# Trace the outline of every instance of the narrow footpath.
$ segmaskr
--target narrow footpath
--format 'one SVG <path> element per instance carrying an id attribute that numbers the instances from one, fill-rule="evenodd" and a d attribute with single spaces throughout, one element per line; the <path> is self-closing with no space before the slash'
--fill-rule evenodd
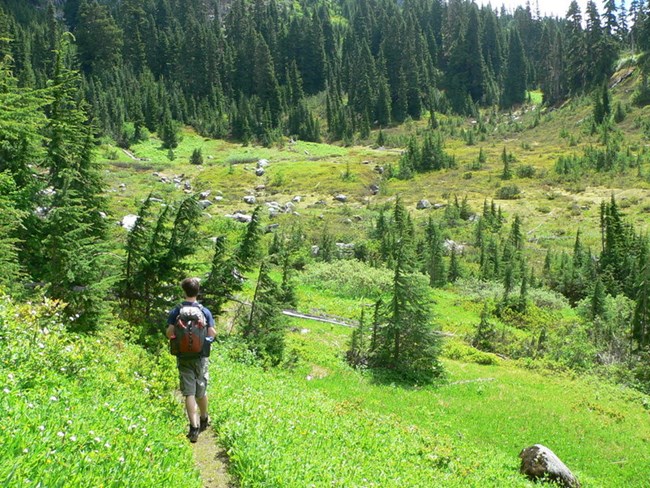
<path id="1" fill-rule="evenodd" d="M 193 452 L 196 465 L 199 470 L 204 488 L 235 488 L 236 484 L 231 479 L 227 472 L 228 459 L 225 450 L 218 445 L 216 441 L 216 436 L 212 427 L 208 427 L 208 429 L 200 434 L 198 441 L 192 445 Z"/>

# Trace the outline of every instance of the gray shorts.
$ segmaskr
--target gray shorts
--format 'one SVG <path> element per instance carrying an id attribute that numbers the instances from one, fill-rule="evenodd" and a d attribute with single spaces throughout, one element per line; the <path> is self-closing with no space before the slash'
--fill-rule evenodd
<path id="1" fill-rule="evenodd" d="M 184 396 L 194 396 L 197 398 L 201 398 L 205 396 L 209 377 L 208 372 L 208 358 L 197 358 L 199 359 L 183 360 L 179 359 L 177 363 L 179 375 L 180 390 Z"/>

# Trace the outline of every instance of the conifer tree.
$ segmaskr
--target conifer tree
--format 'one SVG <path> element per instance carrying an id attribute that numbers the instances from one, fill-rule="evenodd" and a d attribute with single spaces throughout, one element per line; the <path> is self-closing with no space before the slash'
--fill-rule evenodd
<path id="1" fill-rule="evenodd" d="M 639 349 L 647 348 L 650 344 L 650 260 L 648 256 L 648 246 L 644 243 L 639 261 L 640 268 L 636 285 L 636 302 L 632 322 L 632 336 Z"/>
<path id="2" fill-rule="evenodd" d="M 518 29 L 514 27 L 509 34 L 509 44 L 502 98 L 501 105 L 504 108 L 509 108 L 513 106 L 524 102 L 526 93 L 527 69 L 526 60 L 523 46 Z"/>
<path id="3" fill-rule="evenodd" d="M 261 206 L 257 206 L 253 212 L 251 220 L 247 225 L 245 232 L 240 245 L 236 253 L 236 257 L 237 261 L 243 270 L 250 270 L 254 268 L 262 254 L 261 244 L 262 230 L 262 210 Z"/>
<path id="4" fill-rule="evenodd" d="M 429 382 L 442 373 L 442 368 L 438 361 L 439 341 L 434 332 L 431 321 L 431 305 L 426 284 L 419 273 L 415 273 L 415 258 L 412 223 L 406 210 L 398 198 L 395 205 L 393 223 L 396 236 L 393 252 L 394 258 L 391 300 L 384 310 L 386 325 L 378 330 L 371 361 L 372 366 L 392 370 L 407 380 L 421 382 Z"/>
<path id="5" fill-rule="evenodd" d="M 229 300 L 232 293 L 241 290 L 243 281 L 239 274 L 234 257 L 227 255 L 226 240 L 225 236 L 220 236 L 215 239 L 214 252 L 210 271 L 207 278 L 201 287 L 204 296 L 203 301 L 205 305 L 209 307 L 215 316 L 221 315 L 223 311 L 225 303 Z"/>
<path id="6" fill-rule="evenodd" d="M 242 317 L 240 324 L 242 336 L 251 351 L 263 361 L 274 367 L 282 361 L 285 347 L 284 327 L 278 301 L 278 289 L 276 283 L 270 278 L 268 264 L 263 262 L 260 266 L 256 285 L 250 311 L 246 316 Z"/>

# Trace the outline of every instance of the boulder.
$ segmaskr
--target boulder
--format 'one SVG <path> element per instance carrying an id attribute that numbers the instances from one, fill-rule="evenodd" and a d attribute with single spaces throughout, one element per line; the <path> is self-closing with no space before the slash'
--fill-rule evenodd
<path id="1" fill-rule="evenodd" d="M 250 205 L 254 205 L 256 203 L 256 199 L 255 196 L 251 195 L 248 195 L 243 197 L 243 201 L 248 204 Z"/>
<path id="2" fill-rule="evenodd" d="M 346 196 L 342 194 L 339 194 L 335 196 L 334 199 L 335 200 L 339 202 L 344 203 L 347 201 L 347 196 Z"/>
<path id="3" fill-rule="evenodd" d="M 279 228 L 279 224 L 275 223 L 274 224 L 270 224 L 266 226 L 265 231 L 265 233 L 270 233 L 274 232 Z"/>
<path id="4" fill-rule="evenodd" d="M 212 205 L 212 201 L 205 199 L 201 200 L 198 201 L 199 205 L 204 209 Z"/>
<path id="5" fill-rule="evenodd" d="M 301 201 L 301 196 L 296 196 L 294 197 L 293 197 L 292 201 L 296 203 L 300 203 Z"/>
<path id="6" fill-rule="evenodd" d="M 252 219 L 252 216 L 244 214 L 239 212 L 235 212 L 234 214 L 226 214 L 225 217 L 234 219 L 235 220 L 239 222 L 245 223 L 249 223 Z"/>
<path id="7" fill-rule="evenodd" d="M 215 195 L 217 196 L 213 196 L 215 197 L 213 198 L 215 202 L 221 202 L 223 200 L 223 196 L 219 195 Z"/>
<path id="8" fill-rule="evenodd" d="M 257 161 L 257 168 L 264 168 L 269 166 L 269 161 L 266 159 L 261 159 Z"/>
<path id="9" fill-rule="evenodd" d="M 520 472 L 532 480 L 548 481 L 565 488 L 580 488 L 580 483 L 566 465 L 548 448 L 540 444 L 536 444 L 522 450 L 519 455 L 521 460 Z"/>
<path id="10" fill-rule="evenodd" d="M 260 192 L 265 190 L 266 186 L 262 184 L 261 185 L 257 185 L 254 190 Z"/>
<path id="11" fill-rule="evenodd" d="M 427 209 L 431 207 L 431 205 L 429 201 L 425 199 L 423 199 L 417 202 L 416 208 L 420 210 L 425 209 Z"/>
<path id="12" fill-rule="evenodd" d="M 202 199 L 207 199 L 211 193 L 210 189 L 205 191 L 201 192 L 199 196 L 201 200 Z"/>
<path id="13" fill-rule="evenodd" d="M 128 231 L 131 231 L 134 227 L 139 217 L 137 215 L 131 214 L 127 214 L 129 215 L 124 216 L 120 222 L 119 223 L 120 226 L 124 228 Z"/>
<path id="14" fill-rule="evenodd" d="M 371 184 L 369 188 L 372 194 L 373 195 L 377 195 L 379 192 L 380 187 L 378 185 L 374 184 Z"/>
<path id="15" fill-rule="evenodd" d="M 265 170 L 262 168 L 258 168 L 255 170 L 255 174 L 258 176 L 263 176 L 265 174 Z"/>

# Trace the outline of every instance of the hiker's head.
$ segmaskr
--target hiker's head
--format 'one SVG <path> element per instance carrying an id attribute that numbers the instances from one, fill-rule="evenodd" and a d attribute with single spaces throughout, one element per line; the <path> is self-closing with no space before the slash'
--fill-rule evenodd
<path id="1" fill-rule="evenodd" d="M 193 297 L 197 297 L 199 292 L 200 287 L 199 278 L 185 278 L 181 283 L 181 287 L 185 294 L 185 296 L 189 298 Z"/>

